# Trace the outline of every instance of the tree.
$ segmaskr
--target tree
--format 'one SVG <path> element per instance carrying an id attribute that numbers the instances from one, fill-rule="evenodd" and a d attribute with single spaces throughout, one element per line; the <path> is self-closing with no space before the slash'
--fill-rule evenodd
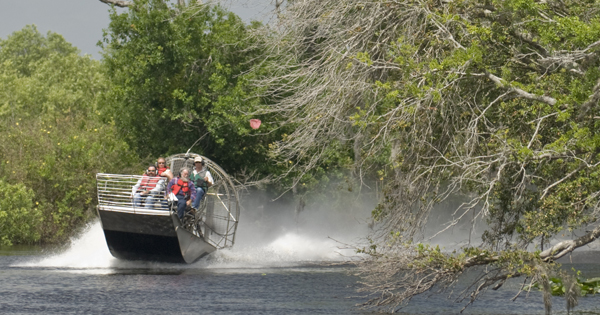
<path id="1" fill-rule="evenodd" d="M 112 86 L 105 99 L 106 105 L 112 109 L 108 114 L 110 120 L 114 119 L 123 137 L 143 156 L 186 152 L 192 145 L 197 144 L 194 151 L 211 157 L 231 173 L 240 172 L 247 168 L 258 170 L 262 174 L 270 174 L 277 171 L 267 160 L 268 145 L 285 130 L 269 119 L 268 115 L 261 116 L 264 122 L 259 131 L 252 130 L 248 124 L 254 109 L 262 100 L 252 96 L 251 87 L 247 82 L 252 78 L 247 73 L 259 52 L 250 48 L 246 29 L 257 26 L 246 26 L 240 18 L 218 6 L 191 4 L 170 6 L 166 0 L 139 0 L 126 13 L 120 14 L 113 10 L 111 14 L 111 22 L 103 40 L 104 58 L 103 63 L 107 70 Z"/>
<path id="2" fill-rule="evenodd" d="M 31 197 L 35 195 L 34 192 L 26 188 L 22 183 L 12 185 L 0 180 L 0 227 L 2 232 L 0 235 L 0 245 L 11 245 L 14 243 L 32 243 L 37 241 L 42 237 L 38 228 L 43 221 L 42 213 L 34 205 Z"/>
<path id="3" fill-rule="evenodd" d="M 114 125 L 101 123 L 99 98 L 107 89 L 107 82 L 100 68 L 100 63 L 87 56 L 80 56 L 79 51 L 58 34 L 50 32 L 45 36 L 39 33 L 34 26 L 27 26 L 0 41 L 0 154 L 0 193 L 3 197 L 0 214 L 0 240 L 3 244 L 20 243 L 51 243 L 63 241 L 95 215 L 96 194 L 95 183 L 95 174 L 99 172 L 120 172 L 137 165 L 137 160 L 127 145 L 117 137 Z"/>
<path id="4" fill-rule="evenodd" d="M 472 302 L 484 288 L 501 286 L 507 279 L 520 276 L 545 282 L 557 268 L 547 263 L 598 237 L 600 144 L 597 132 L 600 93 L 598 5 L 592 1 L 433 1 L 297 1 L 289 2 L 275 29 L 263 28 L 272 73 L 257 84 L 268 87 L 264 95 L 277 100 L 262 111 L 278 115 L 297 128 L 275 146 L 274 153 L 283 159 L 297 161 L 295 174 L 305 174 L 323 163 L 332 149 L 341 146 L 353 151 L 353 161 L 359 174 L 384 174 L 386 185 L 385 196 L 372 215 L 380 224 L 372 246 L 364 250 L 372 256 L 363 265 L 365 290 L 375 293 L 365 306 L 399 308 L 414 296 L 438 287 L 449 287 L 462 273 L 482 265 L 490 266 L 462 296 Z M 488 227 L 479 244 L 473 244 L 452 255 L 418 241 L 434 206 L 457 196 L 465 199 L 452 211 L 453 221 L 439 230 L 440 234 L 464 218 L 486 219 Z M 547 248 L 554 236 L 566 229 L 592 229 L 586 236 Z M 537 252 L 527 251 L 537 245 Z"/>

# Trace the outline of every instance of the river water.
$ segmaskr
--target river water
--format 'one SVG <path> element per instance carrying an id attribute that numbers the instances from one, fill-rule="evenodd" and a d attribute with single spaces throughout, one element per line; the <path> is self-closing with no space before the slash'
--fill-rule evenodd
<path id="1" fill-rule="evenodd" d="M 192 265 L 182 265 L 120 261 L 113 258 L 108 251 L 99 223 L 95 223 L 68 247 L 57 252 L 28 248 L 0 249 L 0 314 L 187 314 L 369 314 L 373 312 L 359 309 L 355 305 L 366 300 L 356 292 L 358 278 L 352 275 L 353 267 L 343 262 L 348 258 L 334 241 L 318 239 L 296 233 L 286 233 L 264 245 L 253 246 L 242 241 L 230 250 L 219 251 Z M 519 283 L 513 282 L 497 291 L 489 292 L 465 310 L 463 314 L 545 314 L 540 292 L 531 292 L 527 298 L 524 294 L 514 302 L 510 300 L 515 294 Z M 457 314 L 465 303 L 456 303 L 447 293 L 415 298 L 400 314 Z M 572 314 L 600 314 L 600 296 L 580 298 L 579 305 Z M 587 277 L 600 276 L 600 269 L 596 263 L 581 263 L 564 266 L 581 270 Z M 565 314 L 564 300 L 556 296 L 553 307 L 554 314 Z"/>

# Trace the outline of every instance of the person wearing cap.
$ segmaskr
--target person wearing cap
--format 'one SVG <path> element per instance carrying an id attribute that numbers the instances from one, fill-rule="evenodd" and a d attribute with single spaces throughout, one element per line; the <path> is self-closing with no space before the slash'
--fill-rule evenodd
<path id="1" fill-rule="evenodd" d="M 208 188 L 212 186 L 214 183 L 213 177 L 208 169 L 205 165 L 203 158 L 197 155 L 194 160 L 195 167 L 192 174 L 190 178 L 194 183 L 196 188 L 196 196 L 194 201 L 192 204 L 192 209 L 198 209 L 202 199 L 206 193 Z"/>
<path id="2" fill-rule="evenodd" d="M 149 165 L 146 172 L 144 174 L 133 187 L 131 197 L 132 195 L 134 207 L 141 207 L 142 199 L 146 200 L 145 201 L 145 209 L 152 209 L 153 201 L 156 197 L 160 191 L 164 183 L 164 179 L 157 175 L 157 171 L 155 165 Z"/>

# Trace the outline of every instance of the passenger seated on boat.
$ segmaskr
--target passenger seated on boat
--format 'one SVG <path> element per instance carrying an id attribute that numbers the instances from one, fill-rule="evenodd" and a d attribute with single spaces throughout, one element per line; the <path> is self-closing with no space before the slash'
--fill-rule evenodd
<path id="1" fill-rule="evenodd" d="M 194 182 L 196 189 L 196 197 L 192 205 L 192 209 L 198 209 L 201 201 L 210 186 L 211 187 L 214 183 L 213 177 L 210 172 L 206 166 L 204 160 L 198 156 L 194 160 L 195 167 L 191 176 L 191 180 Z"/>
<path id="2" fill-rule="evenodd" d="M 177 200 L 177 213 L 179 218 L 183 219 L 185 212 L 186 207 L 190 205 L 195 199 L 196 195 L 196 189 L 193 182 L 189 178 L 190 174 L 190 170 L 187 168 L 182 168 L 179 173 L 179 177 L 174 177 L 169 183 L 167 187 L 167 194 L 173 193 Z"/>
<path id="3" fill-rule="evenodd" d="M 157 175 L 156 167 L 154 165 L 150 165 L 145 173 L 132 188 L 132 192 L 133 200 L 134 207 L 141 207 L 142 199 L 144 199 L 145 203 L 145 209 L 152 209 L 154 199 L 156 199 L 160 191 L 164 184 L 164 179 Z"/>
<path id="4" fill-rule="evenodd" d="M 166 164 L 166 159 L 162 157 L 158 157 L 156 165 L 157 169 L 157 174 L 162 177 L 166 177 L 169 181 L 173 178 L 173 174 L 169 168 Z"/>

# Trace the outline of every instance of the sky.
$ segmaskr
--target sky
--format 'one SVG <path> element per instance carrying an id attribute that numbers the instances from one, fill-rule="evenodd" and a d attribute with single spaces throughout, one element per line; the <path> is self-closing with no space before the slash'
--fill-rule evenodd
<path id="1" fill-rule="evenodd" d="M 35 24 L 42 35 L 50 31 L 60 34 L 69 42 L 80 49 L 82 54 L 89 54 L 95 59 L 101 59 L 100 48 L 95 44 L 102 39 L 102 29 L 107 28 L 109 21 L 109 5 L 103 3 L 98 0 L 0 0 L 0 38 L 5 39 L 12 33 L 30 24 Z M 259 20 L 266 21 L 274 7 L 273 0 L 221 0 L 222 4 L 238 15 L 246 22 L 253 20 Z M 127 9 L 118 9 L 123 12 Z"/>

